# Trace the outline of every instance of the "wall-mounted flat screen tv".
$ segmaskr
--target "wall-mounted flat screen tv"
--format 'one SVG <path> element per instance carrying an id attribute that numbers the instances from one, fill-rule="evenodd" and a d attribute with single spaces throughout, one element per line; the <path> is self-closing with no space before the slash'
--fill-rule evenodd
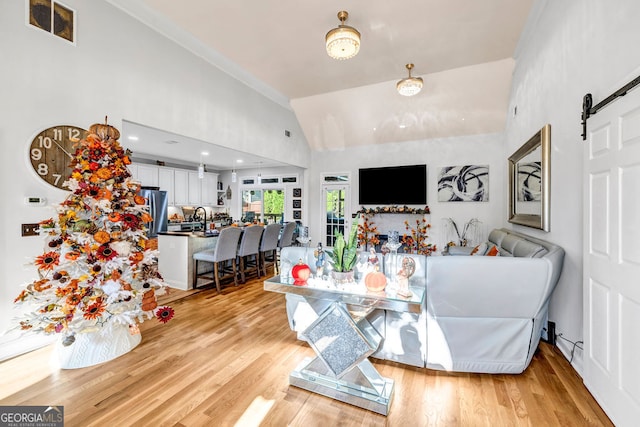
<path id="1" fill-rule="evenodd" d="M 426 165 L 418 165 L 383 167 L 359 169 L 359 205 L 426 205 L 427 201 L 427 176 Z"/>

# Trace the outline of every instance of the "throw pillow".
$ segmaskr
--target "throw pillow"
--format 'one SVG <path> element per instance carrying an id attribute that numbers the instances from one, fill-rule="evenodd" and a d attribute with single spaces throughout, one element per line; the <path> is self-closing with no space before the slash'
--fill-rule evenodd
<path id="1" fill-rule="evenodd" d="M 472 255 L 483 256 L 487 252 L 488 244 L 485 242 L 483 242 L 475 247 L 472 251 L 470 255 L 474 256 Z"/>
<path id="2" fill-rule="evenodd" d="M 497 246 L 494 246 L 484 255 L 489 256 L 499 256 L 500 254 L 498 249 Z"/>

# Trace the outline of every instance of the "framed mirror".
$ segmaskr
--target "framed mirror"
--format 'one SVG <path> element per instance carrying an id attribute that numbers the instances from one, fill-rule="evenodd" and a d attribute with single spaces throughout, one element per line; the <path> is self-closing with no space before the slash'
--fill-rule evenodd
<path id="1" fill-rule="evenodd" d="M 509 222 L 543 230 L 549 232 L 550 224 L 550 150 L 551 127 L 548 123 L 508 158 L 509 180 Z"/>

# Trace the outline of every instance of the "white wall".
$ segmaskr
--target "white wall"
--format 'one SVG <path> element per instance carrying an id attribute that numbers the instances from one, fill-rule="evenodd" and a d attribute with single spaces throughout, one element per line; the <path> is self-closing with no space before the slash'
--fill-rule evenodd
<path id="1" fill-rule="evenodd" d="M 66 192 L 51 187 L 38 178 L 28 162 L 28 145 L 35 134 L 48 127 L 59 124 L 70 124 L 87 128 L 93 123 L 102 122 L 107 114 L 111 124 L 121 129 L 123 119 L 269 158 L 283 158 L 291 165 L 306 166 L 309 160 L 309 150 L 293 112 L 271 101 L 102 0 L 66 0 L 65 4 L 74 9 L 77 15 L 77 45 L 73 46 L 62 40 L 25 24 L 25 0 L 3 0 L 0 4 L 0 83 L 0 141 L 4 153 L 0 160 L 0 172 L 3 201 L 0 212 L 3 233 L 0 245 L 0 332 L 9 327 L 13 315 L 12 302 L 23 284 L 36 277 L 36 269 L 24 264 L 42 252 L 42 244 L 38 237 L 20 237 L 20 223 L 37 222 L 53 215 L 53 209 L 27 207 L 23 202 L 24 196 L 41 196 L 56 204 L 66 196 Z M 0 337 L 0 356 L 15 349 L 6 337 Z M 286 138 L 282 129 L 291 129 L 292 138 Z"/>
<path id="2" fill-rule="evenodd" d="M 472 136 L 366 146 L 335 151 L 313 152 L 311 165 L 307 171 L 307 184 L 311 197 L 309 201 L 311 215 L 307 220 L 310 227 L 311 238 L 315 241 L 321 238 L 323 209 L 320 190 L 322 173 L 351 173 L 350 202 L 352 214 L 361 208 L 358 202 L 358 168 L 422 164 L 427 164 L 427 203 L 431 212 L 429 219 L 432 225 L 429 242 L 436 243 L 440 249 L 445 242 L 441 230 L 441 219 L 451 217 L 459 224 L 463 224 L 473 217 L 482 221 L 486 230 L 504 226 L 506 222 L 506 206 L 505 201 L 506 191 L 502 188 L 507 173 L 504 152 L 504 142 L 502 134 L 487 134 Z M 437 202 L 437 177 L 440 167 L 469 164 L 489 165 L 489 190 L 490 198 L 488 202 Z M 402 221 L 407 218 L 399 214 L 395 229 L 402 234 L 405 230 Z M 387 228 L 378 228 L 381 233 L 386 234 Z M 397 185 L 411 185 L 411 183 L 397 183 Z M 425 206 L 410 206 L 418 209 Z"/>
<path id="3" fill-rule="evenodd" d="M 548 1 L 539 0 L 535 5 L 518 49 L 511 93 L 510 112 L 517 106 L 517 116 L 510 113 L 505 132 L 506 158 L 547 122 L 552 126 L 551 182 L 551 229 L 548 234 L 518 225 L 512 228 L 549 240 L 562 246 L 566 252 L 563 274 L 551 300 L 550 319 L 556 322 L 557 332 L 573 341 L 583 340 L 582 289 L 583 153 L 586 147 L 580 135 L 582 131 L 580 117 L 583 96 L 590 91 L 594 97 L 594 105 L 639 74 L 640 58 L 637 54 L 637 43 L 640 38 L 640 26 L 636 23 L 640 13 L 640 2 L 633 0 Z M 574 365 L 580 373 L 582 368 L 582 352 L 577 350 L 574 357 Z M 561 339 L 558 344 L 569 359 L 572 345 Z"/>

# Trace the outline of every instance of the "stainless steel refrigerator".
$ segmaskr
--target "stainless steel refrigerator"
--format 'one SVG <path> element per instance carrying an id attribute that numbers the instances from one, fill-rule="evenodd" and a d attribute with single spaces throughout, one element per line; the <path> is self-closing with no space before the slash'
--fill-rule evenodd
<path id="1" fill-rule="evenodd" d="M 161 191 L 156 187 L 142 187 L 139 194 L 147 199 L 147 205 L 149 208 L 149 213 L 152 217 L 153 221 L 145 224 L 148 228 L 147 237 L 156 237 L 158 233 L 167 231 L 168 221 L 168 206 L 167 191 Z"/>

